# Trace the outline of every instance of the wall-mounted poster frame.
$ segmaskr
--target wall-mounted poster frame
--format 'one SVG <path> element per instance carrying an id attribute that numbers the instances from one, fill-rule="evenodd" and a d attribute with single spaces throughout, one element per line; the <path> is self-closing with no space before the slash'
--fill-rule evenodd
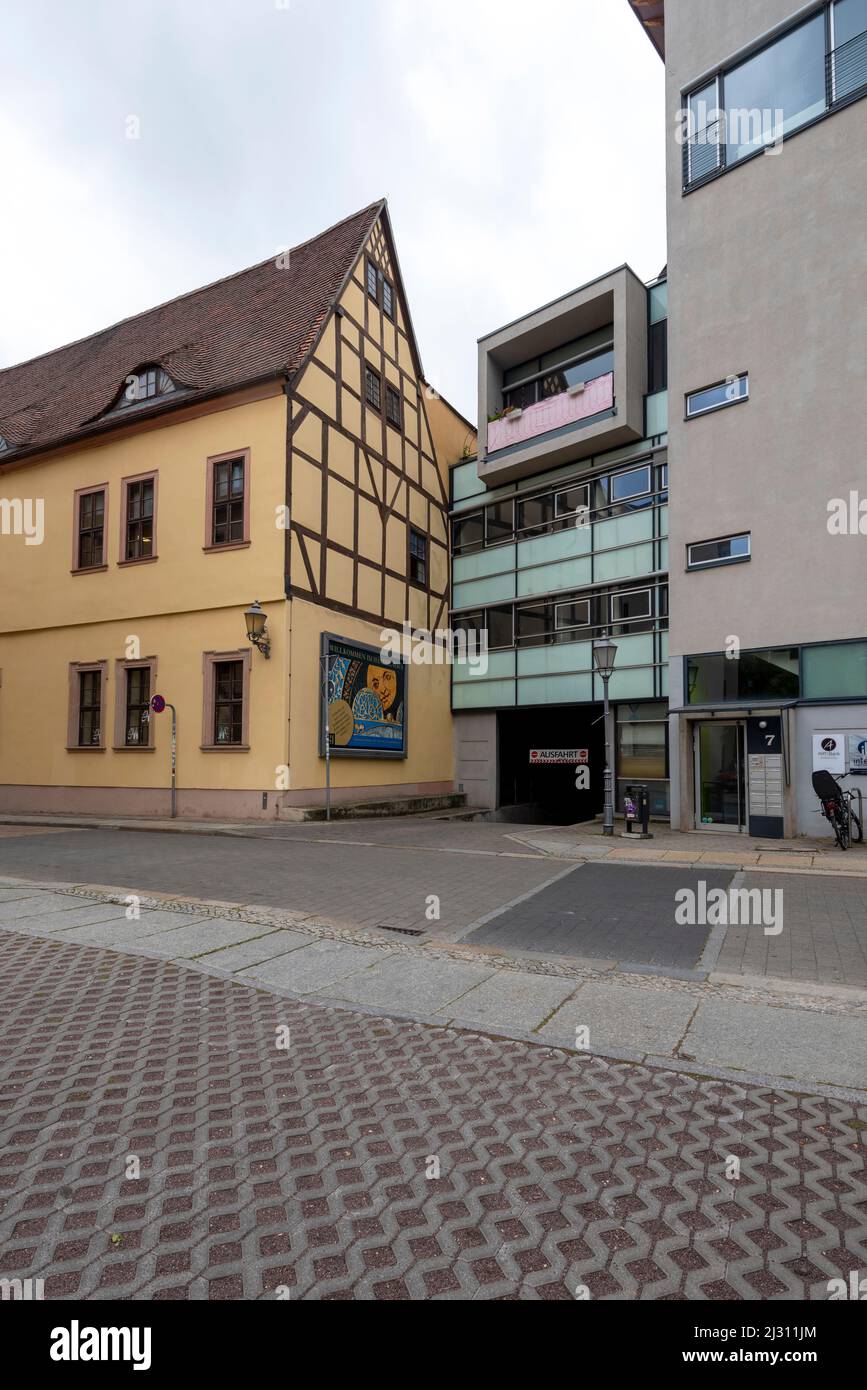
<path id="1" fill-rule="evenodd" d="M 325 714 L 327 708 L 332 758 L 341 757 L 403 759 L 407 758 L 408 664 L 384 660 L 380 649 L 323 631 L 320 651 L 319 754 L 325 756 Z"/>

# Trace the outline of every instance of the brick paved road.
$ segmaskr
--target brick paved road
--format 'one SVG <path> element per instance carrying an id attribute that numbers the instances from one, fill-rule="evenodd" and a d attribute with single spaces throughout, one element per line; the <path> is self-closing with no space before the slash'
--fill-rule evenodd
<path id="1" fill-rule="evenodd" d="M 750 873 L 743 874 L 743 889 L 782 890 L 785 928 L 778 936 L 769 936 L 748 927 L 729 926 L 716 964 L 719 971 L 840 985 L 867 987 L 867 882 L 864 878 Z"/>
<path id="2" fill-rule="evenodd" d="M 516 827 L 431 821 L 277 827 L 272 837 L 248 838 L 119 830 L 55 830 L 0 827 L 0 874 L 49 882 L 87 883 L 282 908 L 349 926 L 424 930 L 440 939 L 460 939 L 507 949 L 618 961 L 661 969 L 692 968 L 707 938 L 707 930 L 674 925 L 675 891 L 703 879 L 709 888 L 731 884 L 784 890 L 785 928 L 779 936 L 767 936 L 761 928 L 730 926 L 721 942 L 716 968 L 722 972 L 867 988 L 867 877 L 734 871 L 695 865 L 655 867 L 632 864 L 588 864 L 569 871 L 569 863 L 534 852 L 509 837 Z M 430 894 L 440 898 L 440 920 L 433 922 L 425 915 Z M 516 904 L 470 936 L 467 930 L 509 904 Z"/>
<path id="3" fill-rule="evenodd" d="M 42 880 L 103 884 L 218 899 L 241 904 L 267 904 L 357 925 L 430 926 L 425 914 L 428 895 L 440 897 L 439 934 L 455 932 L 530 889 L 552 880 L 565 866 L 559 861 L 533 855 L 502 839 L 486 836 L 482 852 L 412 848 L 312 840 L 252 839 L 153 832 L 77 830 L 45 836 L 41 832 L 0 842 L 0 873 Z M 363 840 L 364 825 L 357 825 L 354 836 Z"/>
<path id="4" fill-rule="evenodd" d="M 286 1000 L 167 962 L 0 932 L 0 1260 L 3 1277 L 43 1277 L 47 1298 L 269 1298 L 285 1286 L 294 1298 L 570 1298 L 581 1283 L 597 1298 L 827 1298 L 827 1281 L 867 1264 L 867 1107 L 708 1080 L 405 1023 L 397 1024 Z M 722 1176 L 728 1154 L 741 1159 L 740 1182 Z M 292 1047 L 278 1051 L 276 1029 L 289 1025 Z M 142 1161 L 138 1180 L 125 1175 L 129 1154 Z M 430 1157 L 440 1160 L 440 1177 L 425 1177 Z"/>

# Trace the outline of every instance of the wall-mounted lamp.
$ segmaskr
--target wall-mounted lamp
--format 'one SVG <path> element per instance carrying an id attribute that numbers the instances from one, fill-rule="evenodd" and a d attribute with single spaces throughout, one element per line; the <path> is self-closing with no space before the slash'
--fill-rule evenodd
<path id="1" fill-rule="evenodd" d="M 270 654 L 270 642 L 267 631 L 267 616 L 257 600 L 244 612 L 248 640 L 269 660 Z"/>

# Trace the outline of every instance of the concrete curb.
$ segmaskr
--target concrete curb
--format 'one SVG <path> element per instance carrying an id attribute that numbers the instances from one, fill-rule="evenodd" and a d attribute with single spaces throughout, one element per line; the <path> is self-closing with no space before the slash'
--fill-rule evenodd
<path id="1" fill-rule="evenodd" d="M 566 1035 L 542 1037 L 536 1032 L 519 1031 L 497 1023 L 477 1022 L 458 1013 L 460 998 L 450 1006 L 456 1012 L 431 1014 L 364 1004 L 344 998 L 297 991 L 256 978 L 242 976 L 208 961 L 214 951 L 195 958 L 172 958 L 154 947 L 125 944 L 92 946 L 76 941 L 82 949 L 108 950 L 115 954 L 151 958 L 280 997 L 352 1014 L 411 1023 L 580 1055 Z M 684 1072 L 740 1085 L 762 1085 L 797 1094 L 823 1095 L 863 1104 L 864 1090 L 777 1074 L 752 1072 L 642 1050 L 588 1048 L 585 1053 L 629 1066 L 639 1065 Z M 0 886 L 32 889 L 40 892 L 114 902 L 131 894 L 101 889 L 87 891 L 80 885 L 72 892 L 60 885 L 2 878 Z M 776 981 L 776 999 L 744 1000 L 740 1002 L 774 1003 L 777 1007 L 809 1011 L 809 1006 L 792 998 L 797 988 L 791 981 Z M 827 1000 L 856 1006 L 867 1003 L 867 992 L 836 986 L 816 987 Z M 366 938 L 363 945 L 389 949 L 383 954 L 431 954 L 427 948 Z M 173 909 L 181 917 L 192 911 L 207 909 L 217 917 L 227 905 L 187 898 Z M 62 944 L 63 936 L 53 932 L 3 923 L 1 930 Z M 636 978 L 609 972 L 582 972 L 574 976 L 577 986 L 592 978 L 627 985 Z M 746 977 L 726 976 L 717 981 L 703 982 L 727 990 L 746 984 Z M 478 959 L 490 968 L 506 967 L 506 961 L 485 952 Z M 302 922 L 286 923 L 286 929 L 306 930 Z M 140 894 L 142 906 L 149 906 L 155 896 Z M 327 929 L 327 935 L 340 939 L 349 934 Z M 758 982 L 766 995 L 770 981 L 762 978 Z M 466 961 L 470 953 L 464 945 L 458 955 Z M 652 976 L 656 986 L 673 982 Z M 247 921 L 243 909 L 233 920 Z M 510 960 L 507 968 L 527 968 Z M 163 910 L 172 900 L 162 902 Z"/>
<path id="2" fill-rule="evenodd" d="M 175 968 L 192 970 L 198 973 L 301 1004 L 341 1011 L 356 1016 L 379 1019 L 386 1024 L 391 1022 L 408 1023 L 448 1032 L 466 1033 L 491 1040 L 538 1047 L 550 1053 L 561 1052 L 576 1056 L 596 1057 L 626 1066 L 682 1072 L 700 1078 L 710 1078 L 740 1087 L 763 1086 L 794 1095 L 824 1096 L 863 1105 L 867 1088 L 859 1090 L 783 1076 L 743 1071 L 685 1060 L 670 1056 L 625 1049 L 614 1051 L 596 1048 L 577 1049 L 564 1039 L 548 1038 L 494 1024 L 480 1025 L 466 1019 L 384 1008 L 333 997 L 299 992 L 242 976 L 207 964 L 202 959 L 174 960 L 146 948 L 130 946 L 92 946 L 76 943 L 82 949 L 155 959 Z M 17 932 L 56 942 L 58 938 L 49 932 Z"/>

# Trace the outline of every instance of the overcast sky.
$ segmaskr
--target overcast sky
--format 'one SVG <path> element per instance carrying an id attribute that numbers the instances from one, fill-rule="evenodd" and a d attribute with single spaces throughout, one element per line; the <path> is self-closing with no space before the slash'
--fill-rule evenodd
<path id="1" fill-rule="evenodd" d="M 401 263 L 427 377 L 474 420 L 477 337 L 627 260 L 647 280 L 665 264 L 663 66 L 624 0 L 242 0 L 0 0 L 0 156 L 4 208 L 0 223 L 0 367 L 17 363 L 297 244 L 385 194 L 389 200 Z"/>

